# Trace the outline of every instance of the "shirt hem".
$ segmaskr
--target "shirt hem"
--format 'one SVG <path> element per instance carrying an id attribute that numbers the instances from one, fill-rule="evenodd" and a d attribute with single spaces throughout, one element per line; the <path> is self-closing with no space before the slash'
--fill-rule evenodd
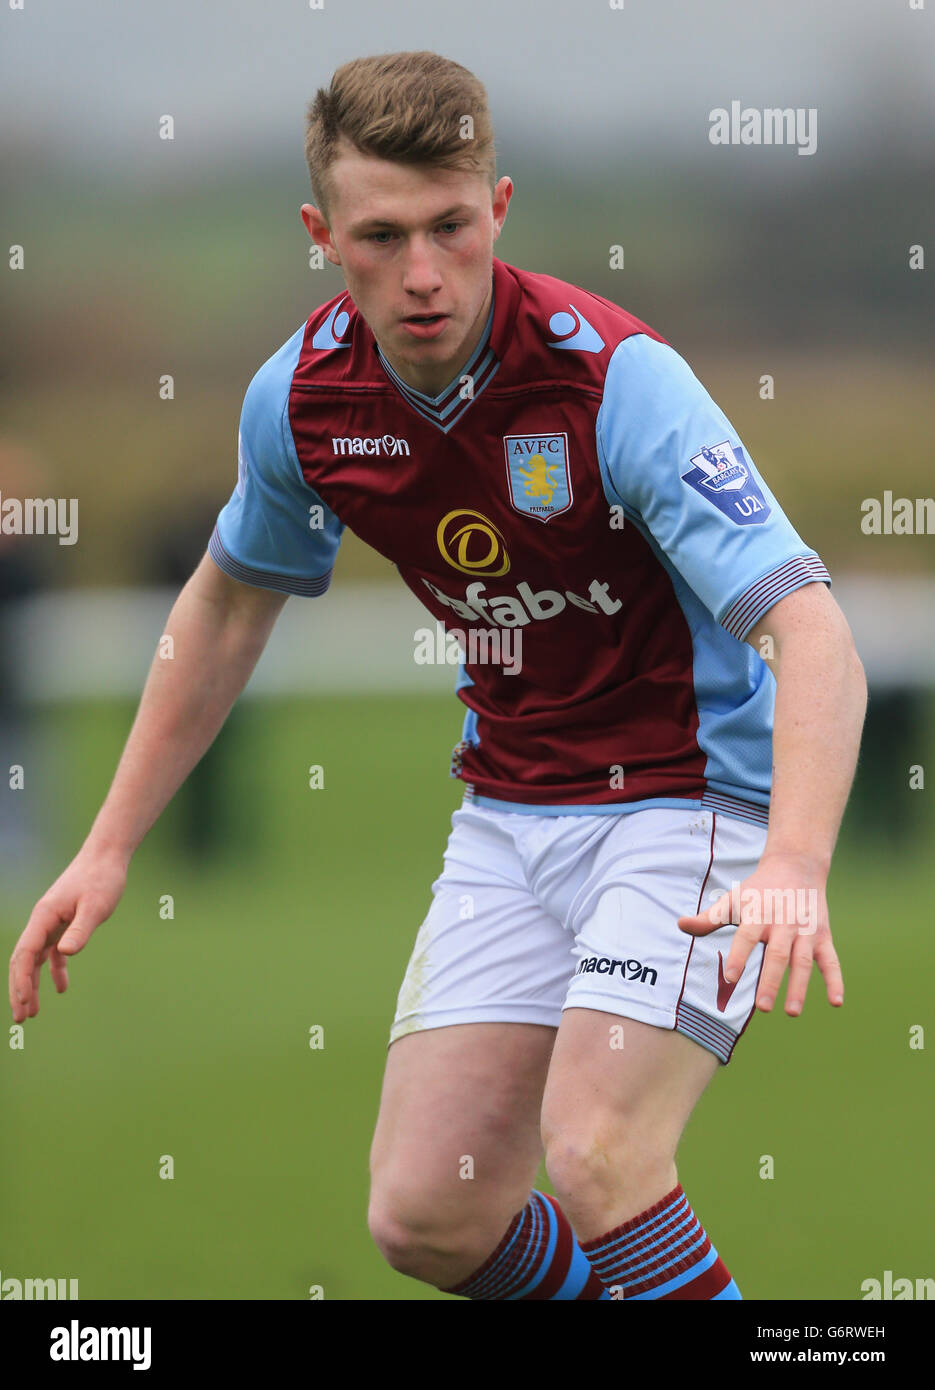
<path id="1" fill-rule="evenodd" d="M 561 816 L 592 814 L 624 814 L 650 809 L 712 810 L 763 827 L 768 827 L 769 807 L 726 794 L 707 790 L 698 797 L 690 798 L 657 797 L 617 803 L 582 804 L 534 804 L 508 801 L 476 794 L 469 783 L 465 790 L 463 804 L 514 814 Z"/>

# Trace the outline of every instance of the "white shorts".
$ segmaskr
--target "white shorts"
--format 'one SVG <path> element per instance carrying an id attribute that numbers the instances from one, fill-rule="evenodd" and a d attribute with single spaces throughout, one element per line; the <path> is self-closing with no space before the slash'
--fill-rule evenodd
<path id="1" fill-rule="evenodd" d="M 649 808 L 631 812 L 556 816 L 501 812 L 467 804 L 454 812 L 442 873 L 432 886 L 433 902 L 420 929 L 399 996 L 390 1042 L 415 1031 L 468 1022 L 522 1022 L 558 1027 L 564 1008 L 583 1007 L 680 1031 L 727 1063 L 753 1011 L 764 947 L 758 943 L 733 989 L 721 974 L 737 926 L 726 925 L 701 938 L 680 931 L 676 918 L 705 911 L 719 895 L 750 875 L 759 861 L 767 830 L 722 813 L 688 808 Z"/>

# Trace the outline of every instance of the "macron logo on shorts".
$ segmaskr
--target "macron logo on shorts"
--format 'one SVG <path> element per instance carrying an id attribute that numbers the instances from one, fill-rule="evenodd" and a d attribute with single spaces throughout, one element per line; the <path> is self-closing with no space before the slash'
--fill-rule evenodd
<path id="1" fill-rule="evenodd" d="M 634 959 L 622 960 L 591 956 L 581 961 L 575 973 L 579 975 L 585 973 L 597 973 L 613 975 L 618 968 L 622 979 L 655 985 L 657 981 L 657 972 L 655 968 L 649 967 Z"/>

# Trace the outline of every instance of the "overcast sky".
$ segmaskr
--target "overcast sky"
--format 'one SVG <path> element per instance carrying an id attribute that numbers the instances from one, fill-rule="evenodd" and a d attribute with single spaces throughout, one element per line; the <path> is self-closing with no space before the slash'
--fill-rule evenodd
<path id="1" fill-rule="evenodd" d="M 177 127 L 174 154 L 190 165 L 300 150 L 305 104 L 338 64 L 358 55 L 413 48 L 431 48 L 472 68 L 487 85 L 501 149 L 541 150 L 543 159 L 603 157 L 609 147 L 635 157 L 660 151 L 689 157 L 707 144 L 708 112 L 735 99 L 746 105 L 818 108 L 820 159 L 835 162 L 878 156 L 885 148 L 913 162 L 926 160 L 935 136 L 935 0 L 917 12 L 907 0 L 626 0 L 622 11 L 601 0 L 323 0 L 323 9 L 311 9 L 307 0 L 24 0 L 21 12 L 4 2 L 0 11 L 0 142 L 9 149 L 55 146 L 67 159 L 126 172 L 147 167 L 159 115 L 172 113 Z M 768 172 L 790 167 L 793 150 L 771 150 L 759 163 Z"/>

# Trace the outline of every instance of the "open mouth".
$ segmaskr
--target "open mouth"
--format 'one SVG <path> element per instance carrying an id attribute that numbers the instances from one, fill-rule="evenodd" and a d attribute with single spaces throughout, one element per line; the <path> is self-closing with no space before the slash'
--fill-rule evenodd
<path id="1" fill-rule="evenodd" d="M 406 317 L 405 322 L 422 323 L 428 324 L 437 322 L 447 316 L 439 313 L 437 314 L 429 314 L 411 315 Z"/>

